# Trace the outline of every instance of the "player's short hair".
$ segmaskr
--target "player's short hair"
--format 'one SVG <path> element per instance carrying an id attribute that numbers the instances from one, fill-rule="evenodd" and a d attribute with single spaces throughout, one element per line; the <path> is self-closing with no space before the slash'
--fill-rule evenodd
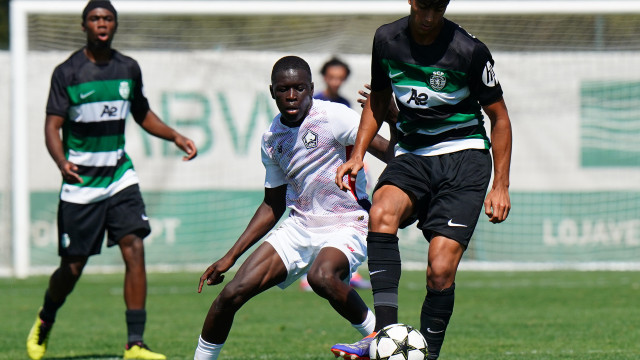
<path id="1" fill-rule="evenodd" d="M 346 75 L 345 80 L 350 74 L 350 69 L 348 65 L 337 57 L 333 57 L 325 63 L 324 64 L 321 69 L 321 73 L 324 77 L 328 68 L 334 66 L 339 66 L 343 67 L 346 71 Z"/>
<path id="2" fill-rule="evenodd" d="M 86 19 L 89 12 L 97 8 L 103 8 L 108 10 L 113 13 L 115 21 L 117 22 L 117 12 L 115 8 L 111 3 L 110 0 L 90 0 L 85 7 L 82 13 L 82 22 L 85 23 Z"/>
<path id="3" fill-rule="evenodd" d="M 450 1 L 451 0 L 415 0 L 423 6 L 427 8 L 436 9 L 443 8 L 447 7 Z"/>
<path id="4" fill-rule="evenodd" d="M 274 64 L 271 75 L 271 82 L 273 83 L 276 74 L 280 72 L 285 71 L 292 69 L 298 70 L 302 70 L 307 72 L 311 81 L 311 72 L 309 64 L 303 59 L 299 57 L 295 56 L 285 56 L 280 59 Z"/>

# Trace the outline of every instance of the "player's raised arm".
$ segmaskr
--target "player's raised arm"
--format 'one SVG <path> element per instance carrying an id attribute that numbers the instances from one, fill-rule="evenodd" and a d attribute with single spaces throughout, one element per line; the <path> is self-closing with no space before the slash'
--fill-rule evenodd
<path id="1" fill-rule="evenodd" d="M 198 292 L 201 293 L 205 280 L 208 285 L 215 285 L 221 283 L 224 278 L 223 274 L 229 270 L 242 255 L 272 229 L 282 216 L 286 208 L 286 203 L 285 199 L 287 186 L 286 184 L 275 188 L 265 188 L 265 196 L 263 201 L 256 211 L 246 228 L 236 242 L 226 254 L 207 268 L 199 280 Z"/>
<path id="2" fill-rule="evenodd" d="M 358 132 L 351 157 L 345 163 L 338 167 L 335 181 L 337 186 L 342 190 L 352 190 L 347 182 L 342 181 L 345 175 L 354 176 L 363 168 L 363 160 L 365 153 L 377 134 L 383 122 L 387 115 L 389 103 L 391 96 L 391 88 L 389 87 L 381 91 L 372 91 L 364 106 L 359 127 Z"/>
<path id="3" fill-rule="evenodd" d="M 182 135 L 162 121 L 153 111 L 149 110 L 140 124 L 147 132 L 157 137 L 173 142 L 179 148 L 187 154 L 183 158 L 184 161 L 188 161 L 196 157 L 197 153 L 197 149 L 194 142 L 190 139 Z"/>

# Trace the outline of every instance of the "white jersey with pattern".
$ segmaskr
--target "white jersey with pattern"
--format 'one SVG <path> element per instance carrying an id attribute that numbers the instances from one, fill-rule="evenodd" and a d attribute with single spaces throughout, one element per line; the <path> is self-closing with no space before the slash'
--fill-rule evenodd
<path id="1" fill-rule="evenodd" d="M 281 123 L 279 114 L 275 117 L 269 129 L 263 134 L 262 145 L 262 161 L 266 169 L 265 187 L 272 188 L 287 184 L 286 205 L 291 209 L 290 216 L 295 217 L 303 225 L 309 228 L 340 227 L 353 227 L 366 234 L 368 218 L 368 214 L 357 200 L 367 200 L 365 175 L 362 170 L 358 175 L 355 183 L 351 181 L 352 192 L 341 191 L 335 183 L 336 169 L 347 160 L 356 137 L 360 119 L 360 115 L 342 104 L 314 99 L 309 113 L 299 127 L 289 127 Z"/>

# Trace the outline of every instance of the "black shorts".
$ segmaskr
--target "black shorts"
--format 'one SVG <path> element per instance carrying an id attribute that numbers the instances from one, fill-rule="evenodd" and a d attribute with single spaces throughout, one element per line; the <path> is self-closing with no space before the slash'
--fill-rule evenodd
<path id="1" fill-rule="evenodd" d="M 146 237 L 151 231 L 143 200 L 137 183 L 122 190 L 111 197 L 100 202 L 88 204 L 79 204 L 60 201 L 58 211 L 58 252 L 60 256 L 88 256 L 100 253 L 105 233 L 107 230 L 108 247 L 116 245 L 120 239 L 129 234 L 134 234 L 142 238 Z"/>
<path id="2" fill-rule="evenodd" d="M 435 156 L 422 156 L 411 154 L 403 154 L 391 160 L 381 175 L 374 191 L 386 184 L 391 184 L 401 189 L 414 199 L 416 206 L 412 215 L 399 226 L 405 228 L 418 220 L 418 226 L 423 232 L 427 240 L 438 234 L 454 240 L 467 247 L 476 226 L 483 205 L 491 175 L 492 161 L 488 150 L 479 150 L 471 149 Z"/>

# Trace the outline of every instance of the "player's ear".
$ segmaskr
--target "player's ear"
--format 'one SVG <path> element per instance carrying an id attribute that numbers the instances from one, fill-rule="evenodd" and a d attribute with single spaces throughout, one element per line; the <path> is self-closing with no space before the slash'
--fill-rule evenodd
<path id="1" fill-rule="evenodd" d="M 314 84 L 312 81 L 310 84 L 310 91 L 312 97 L 314 93 Z"/>
<path id="2" fill-rule="evenodd" d="M 269 91 L 272 98 L 273 99 L 275 100 L 275 95 L 273 90 L 273 86 L 271 85 L 269 85 Z"/>

